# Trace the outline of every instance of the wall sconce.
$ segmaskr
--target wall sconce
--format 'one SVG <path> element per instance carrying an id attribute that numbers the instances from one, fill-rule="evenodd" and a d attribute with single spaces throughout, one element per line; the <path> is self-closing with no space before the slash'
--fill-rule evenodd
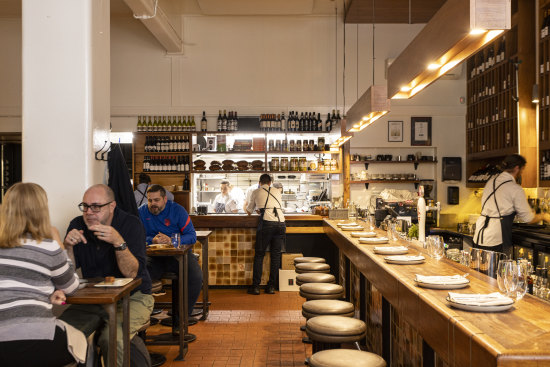
<path id="1" fill-rule="evenodd" d="M 388 68 L 388 97 L 398 99 L 410 98 L 435 81 L 503 32 L 511 27 L 511 0 L 447 0 L 439 10 L 416 37 Z"/>

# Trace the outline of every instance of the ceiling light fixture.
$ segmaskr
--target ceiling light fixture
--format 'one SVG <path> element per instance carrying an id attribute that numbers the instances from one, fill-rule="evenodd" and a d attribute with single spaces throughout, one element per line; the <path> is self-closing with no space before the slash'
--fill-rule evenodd
<path id="1" fill-rule="evenodd" d="M 340 147 L 354 136 L 352 135 L 354 134 L 348 133 L 345 135 L 340 136 L 336 141 L 334 141 L 330 146 L 330 151 L 339 151 Z"/>
<path id="2" fill-rule="evenodd" d="M 346 117 L 348 125 L 352 127 L 347 131 L 354 132 L 358 132 L 362 130 L 390 111 L 390 101 L 387 97 L 387 85 L 375 85 L 375 17 L 374 15 L 375 1 L 373 0 L 373 12 L 372 35 L 372 84 L 358 100 L 353 105 L 347 112 Z"/>
<path id="3" fill-rule="evenodd" d="M 410 98 L 442 76 L 503 32 L 511 27 L 511 15 L 510 0 L 447 0 L 440 9 L 407 47 L 388 68 L 387 94 L 393 99 Z M 436 64 L 442 67 L 436 68 Z"/>

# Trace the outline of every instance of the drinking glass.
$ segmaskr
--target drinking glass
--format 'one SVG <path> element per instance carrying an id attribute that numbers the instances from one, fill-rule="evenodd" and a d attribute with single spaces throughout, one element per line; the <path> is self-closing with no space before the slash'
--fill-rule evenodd
<path id="1" fill-rule="evenodd" d="M 375 227 L 375 219 L 374 215 L 373 215 L 369 213 L 368 217 L 367 218 L 367 222 L 369 227 L 369 231 L 374 231 Z"/>
<path id="2" fill-rule="evenodd" d="M 528 289 L 528 279 L 531 272 L 532 265 L 526 260 L 518 260 L 518 284 L 516 290 L 516 300 L 518 301 L 522 299 L 526 293 Z"/>
<path id="3" fill-rule="evenodd" d="M 506 259 L 499 262 L 497 270 L 497 283 L 500 291 L 509 297 L 514 296 L 518 285 L 518 267 L 514 260 L 510 260 Z"/>
<path id="4" fill-rule="evenodd" d="M 471 260 L 471 256 L 470 252 L 466 250 L 462 250 L 461 252 L 460 261 L 461 264 L 467 266 L 465 267 L 470 267 Z"/>
<path id="5" fill-rule="evenodd" d="M 433 235 L 427 237 L 428 250 L 430 254 L 434 259 L 439 260 L 443 257 L 445 253 L 444 242 L 442 236 Z"/>
<path id="6" fill-rule="evenodd" d="M 171 236 L 171 241 L 174 248 L 179 248 L 181 243 L 181 237 L 180 233 L 173 233 Z"/>

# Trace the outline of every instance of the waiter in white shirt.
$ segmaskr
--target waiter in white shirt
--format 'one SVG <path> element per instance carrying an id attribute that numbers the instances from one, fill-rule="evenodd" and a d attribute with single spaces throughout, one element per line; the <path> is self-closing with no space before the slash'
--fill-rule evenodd
<path id="1" fill-rule="evenodd" d="M 482 205 L 481 214 L 476 223 L 476 229 L 473 240 L 476 248 L 505 253 L 511 255 L 513 246 L 512 239 L 512 226 L 516 214 L 522 222 L 535 223 L 542 221 L 550 222 L 550 215 L 546 213 L 542 214 L 535 214 L 529 205 L 522 187 L 515 182 L 520 179 L 526 164 L 525 158 L 517 153 L 506 157 L 502 163 L 503 172 L 491 178 L 485 186 L 481 201 Z"/>
<path id="2" fill-rule="evenodd" d="M 238 203 L 231 194 L 231 185 L 229 181 L 223 180 L 220 184 L 220 194 L 217 195 L 214 200 L 214 209 L 216 213 L 238 213 Z"/>
<path id="3" fill-rule="evenodd" d="M 281 207 L 282 199 L 280 190 L 271 186 L 272 180 L 270 175 L 266 174 L 261 174 L 259 181 L 259 188 L 253 192 L 247 208 L 247 212 L 250 216 L 255 210 L 259 212 L 260 216 L 256 236 L 254 264 L 253 265 L 253 281 L 252 286 L 248 289 L 248 293 L 256 295 L 260 295 L 260 284 L 262 272 L 263 259 L 268 246 L 270 246 L 270 273 L 269 280 L 265 289 L 265 293 L 270 294 L 274 294 L 281 262 L 281 250 L 286 239 L 286 228 L 284 215 Z"/>

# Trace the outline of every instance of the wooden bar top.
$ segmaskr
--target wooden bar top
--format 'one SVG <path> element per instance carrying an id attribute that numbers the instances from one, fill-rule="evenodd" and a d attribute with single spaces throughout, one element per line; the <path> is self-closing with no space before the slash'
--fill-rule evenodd
<path id="1" fill-rule="evenodd" d="M 465 293 L 484 293 L 499 292 L 496 280 L 447 259 L 435 260 L 431 258 L 418 242 L 399 241 L 401 245 L 409 245 L 409 255 L 423 254 L 427 261 L 419 265 L 395 265 L 386 263 L 383 255 L 378 255 L 373 252 L 374 245 L 362 245 L 356 238 L 352 238 L 350 232 L 341 231 L 337 226 L 338 221 L 325 220 L 325 232 L 358 269 L 422 336 L 427 343 L 451 366 L 520 366 L 524 367 L 537 366 L 550 366 L 550 303 L 539 299 L 528 294 L 509 311 L 488 313 L 469 312 L 453 308 L 445 301 L 449 290 L 437 290 L 418 287 L 414 281 L 415 274 L 428 275 L 449 275 L 469 273 L 470 286 L 452 292 Z M 380 236 L 387 234 L 383 231 L 376 229 Z"/>
<path id="2" fill-rule="evenodd" d="M 141 277 L 133 280 L 129 283 L 121 287 L 95 287 L 94 285 L 101 281 L 91 281 L 83 288 L 78 290 L 71 296 L 67 296 L 66 302 L 69 304 L 107 304 L 116 303 L 133 290 L 139 286 L 142 282 Z"/>
<path id="3" fill-rule="evenodd" d="M 258 223 L 259 217 L 257 214 L 250 215 L 246 214 L 210 214 L 206 215 L 190 215 L 194 228 L 256 228 Z M 285 220 L 287 227 L 294 226 L 322 226 L 323 217 L 317 215 L 303 214 L 285 214 Z"/>

